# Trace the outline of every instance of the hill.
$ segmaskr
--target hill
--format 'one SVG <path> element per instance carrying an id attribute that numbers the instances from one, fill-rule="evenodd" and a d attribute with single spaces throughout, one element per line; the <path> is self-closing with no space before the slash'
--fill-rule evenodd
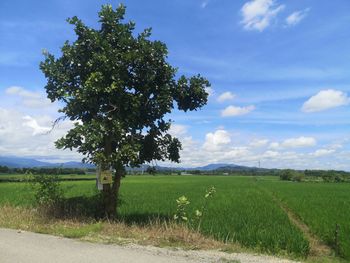
<path id="1" fill-rule="evenodd" d="M 73 168 L 94 168 L 94 165 L 81 163 L 82 162 L 74 162 L 56 163 L 52 163 L 40 161 L 37 160 L 32 158 L 28 158 L 9 156 L 0 156 L 0 166 L 6 166 L 10 168 L 35 168 L 33 167 L 42 168 L 46 167 L 50 168 L 52 167 Z"/>
<path id="2" fill-rule="evenodd" d="M 29 158 L 10 156 L 0 156 L 0 166 L 6 166 L 10 168 L 51 168 L 55 167 L 68 168 L 95 168 L 95 166 L 91 164 L 86 164 L 79 162 L 73 162 L 75 161 L 60 163 L 53 163 L 41 161 L 37 160 L 33 158 Z M 223 172 L 238 171 L 251 171 L 266 170 L 266 169 L 254 167 L 242 166 L 234 164 L 222 163 L 216 163 L 203 166 L 191 168 L 185 167 L 175 167 L 157 166 L 155 167 L 157 171 L 196 171 L 219 171 Z M 132 171 L 137 172 L 146 171 L 149 166 L 145 164 L 135 168 L 127 168 L 128 171 Z"/>

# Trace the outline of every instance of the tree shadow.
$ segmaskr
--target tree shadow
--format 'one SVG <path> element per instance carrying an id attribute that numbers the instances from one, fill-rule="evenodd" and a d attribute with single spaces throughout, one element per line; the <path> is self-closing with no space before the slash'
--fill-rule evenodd
<path id="1" fill-rule="evenodd" d="M 97 219 L 95 220 L 103 219 L 105 216 L 103 210 L 103 205 L 101 196 L 98 194 L 90 196 L 80 196 L 76 197 L 64 198 L 61 202 L 60 209 L 61 209 L 60 213 L 60 217 L 68 218 L 81 219 Z"/>
<path id="2" fill-rule="evenodd" d="M 102 220 L 113 220 L 107 218 L 103 208 L 102 195 L 98 193 L 91 196 L 80 196 L 74 197 L 64 198 L 56 203 L 50 207 L 45 207 L 42 210 L 42 214 L 49 218 L 64 219 L 72 219 L 81 221 Z M 117 216 L 113 221 L 123 223 L 129 225 L 133 225 L 146 226 L 152 224 L 156 222 L 168 222 L 172 219 L 169 215 L 154 213 L 132 213 L 128 214 L 122 214 Z M 125 204 L 125 202 L 122 197 L 118 197 L 118 209 Z"/>

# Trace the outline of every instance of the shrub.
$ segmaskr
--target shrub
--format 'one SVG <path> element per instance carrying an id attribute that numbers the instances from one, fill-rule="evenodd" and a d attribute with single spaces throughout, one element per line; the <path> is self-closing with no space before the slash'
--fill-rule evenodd
<path id="1" fill-rule="evenodd" d="M 60 186 L 59 179 L 57 175 L 35 175 L 32 182 L 35 190 L 35 200 L 39 208 L 45 208 L 46 212 L 50 212 L 62 203 L 63 197 L 63 192 Z"/>
<path id="2" fill-rule="evenodd" d="M 290 169 L 284 169 L 286 170 L 282 170 L 280 174 L 280 179 L 282 180 L 289 181 L 293 181 L 300 182 L 304 180 L 304 176 L 305 177 L 303 173 Z"/>
<path id="3" fill-rule="evenodd" d="M 303 181 L 305 177 L 303 173 L 296 172 L 293 176 L 292 180 L 297 182 L 301 182 Z"/>
<path id="4" fill-rule="evenodd" d="M 282 170 L 280 175 L 280 179 L 283 180 L 287 181 L 291 181 L 293 177 L 294 173 L 294 171 L 290 169 L 284 169 L 286 170 Z"/>

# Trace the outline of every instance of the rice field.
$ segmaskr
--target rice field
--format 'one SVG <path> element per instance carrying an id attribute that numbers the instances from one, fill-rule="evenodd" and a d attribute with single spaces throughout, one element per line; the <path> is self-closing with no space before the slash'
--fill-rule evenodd
<path id="1" fill-rule="evenodd" d="M 226 242 L 237 242 L 243 246 L 254 250 L 272 254 L 287 254 L 293 257 L 306 258 L 311 246 L 301 230 L 289 220 L 288 216 L 274 199 L 273 195 L 283 201 L 301 220 L 306 223 L 315 234 L 333 247 L 335 222 L 340 225 L 340 256 L 350 260 L 350 219 L 350 198 L 350 184 L 316 183 L 293 183 L 281 181 L 275 177 L 252 177 L 198 176 L 130 176 L 123 179 L 121 188 L 122 204 L 119 210 L 120 216 L 129 222 L 143 223 L 152 218 L 172 218 L 176 210 L 176 199 L 184 194 L 189 200 L 188 215 L 193 218 L 195 209 L 199 209 L 203 206 L 205 190 L 214 185 L 217 191 L 214 197 L 210 200 L 204 213 L 200 231 L 204 234 Z M 26 183 L 0 183 L 0 204 L 10 204 L 18 206 L 33 206 L 33 191 Z M 91 181 L 79 181 L 75 182 L 62 182 L 66 197 L 85 196 L 92 196 L 95 192 L 95 183 Z"/>
<path id="2" fill-rule="evenodd" d="M 307 224 L 313 233 L 314 233 L 327 244 L 339 253 L 341 257 L 350 260 L 350 184 L 346 183 L 339 184 L 335 183 L 284 183 L 280 181 L 262 182 L 263 186 L 271 191 L 295 213 L 303 222 Z M 338 225 L 338 236 L 336 239 L 336 225 Z"/>

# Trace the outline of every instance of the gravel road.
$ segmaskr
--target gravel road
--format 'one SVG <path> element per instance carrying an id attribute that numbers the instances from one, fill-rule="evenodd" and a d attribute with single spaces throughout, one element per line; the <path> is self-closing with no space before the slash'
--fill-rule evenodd
<path id="1" fill-rule="evenodd" d="M 53 236 L 6 229 L 0 229 L 0 263 L 102 263 L 125 263 L 142 263 L 146 262 L 157 263 L 161 263 L 204 262 L 217 262 L 266 263 L 290 263 L 294 261 L 279 259 L 274 257 L 237 253 L 230 254 L 214 251 L 188 251 L 130 245 L 126 246 L 110 245 L 91 243 Z"/>

